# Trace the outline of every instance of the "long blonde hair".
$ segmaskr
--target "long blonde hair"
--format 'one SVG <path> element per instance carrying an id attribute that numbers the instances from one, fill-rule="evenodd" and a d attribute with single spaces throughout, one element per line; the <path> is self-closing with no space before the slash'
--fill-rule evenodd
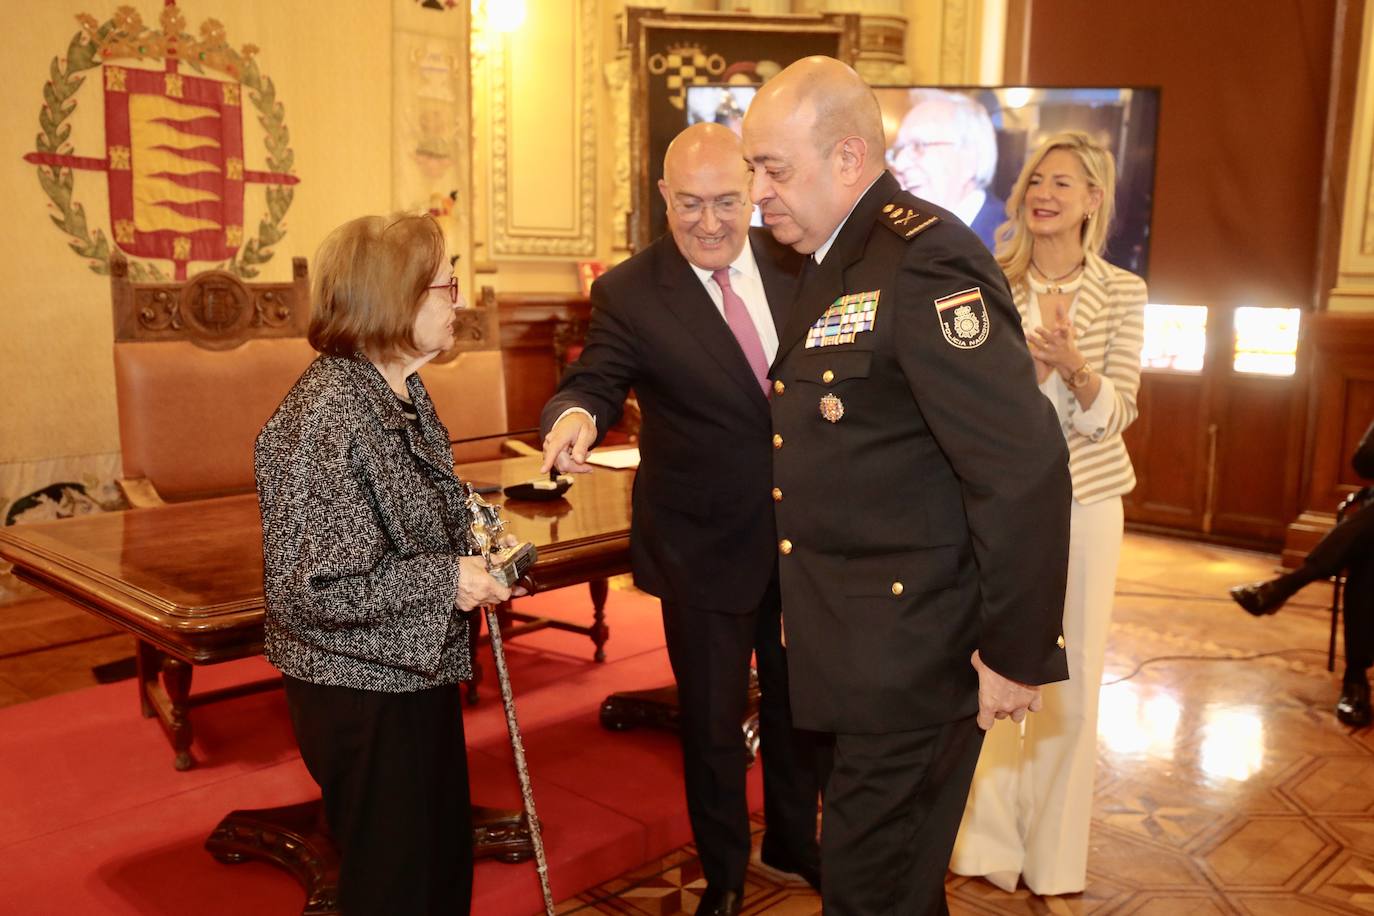
<path id="1" fill-rule="evenodd" d="M 1080 131 L 1065 131 L 1048 137 L 1027 159 L 1013 187 L 1006 206 L 1008 219 L 996 231 L 996 259 L 1011 283 L 1015 283 L 1025 276 L 1029 268 L 1033 239 L 1026 225 L 1025 198 L 1030 178 L 1050 152 L 1061 149 L 1074 154 L 1085 172 L 1089 186 L 1102 190 L 1102 200 L 1090 219 L 1085 220 L 1080 230 L 1080 239 L 1085 252 L 1100 256 L 1105 248 L 1114 211 L 1116 167 L 1112 153 L 1092 140 L 1087 133 Z"/>

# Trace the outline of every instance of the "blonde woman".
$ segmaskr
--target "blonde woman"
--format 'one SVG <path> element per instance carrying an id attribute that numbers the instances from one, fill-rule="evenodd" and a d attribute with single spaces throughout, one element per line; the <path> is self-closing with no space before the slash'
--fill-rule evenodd
<path id="1" fill-rule="evenodd" d="M 958 874 L 981 876 L 1010 893 L 1022 878 L 1033 892 L 1048 896 L 1084 891 L 1096 748 L 1098 693 L 1123 530 L 1122 497 L 1136 482 L 1121 434 L 1136 417 L 1146 286 L 1139 277 L 1102 260 L 1113 209 L 1116 168 L 1111 154 L 1079 131 L 1052 135 L 1027 159 L 1006 206 L 1009 219 L 998 230 L 997 258 L 1009 280 L 1041 388 L 1058 413 L 1068 446 L 1073 487 L 1069 571 L 1063 619 L 1070 680 L 1043 686 L 1043 709 L 1020 725 L 1002 722 L 987 734 L 950 868 Z"/>

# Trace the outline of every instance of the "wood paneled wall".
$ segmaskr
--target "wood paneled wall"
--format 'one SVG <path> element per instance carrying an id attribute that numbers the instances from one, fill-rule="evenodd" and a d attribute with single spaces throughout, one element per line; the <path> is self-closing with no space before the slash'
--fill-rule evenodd
<path id="1" fill-rule="evenodd" d="M 1309 422 L 1302 496 L 1303 511 L 1287 530 L 1283 552 L 1283 565 L 1294 567 L 1333 523 L 1336 503 L 1362 484 L 1349 463 L 1357 443 L 1374 414 L 1374 313 L 1323 312 L 1313 316 L 1306 336 L 1307 358 L 1311 366 Z"/>
<path id="2" fill-rule="evenodd" d="M 502 293 L 495 296 L 498 309 L 506 391 L 508 427 L 511 431 L 538 427 L 541 408 L 555 390 L 570 347 L 581 345 L 590 315 L 590 301 L 583 296 L 562 294 L 524 294 Z"/>

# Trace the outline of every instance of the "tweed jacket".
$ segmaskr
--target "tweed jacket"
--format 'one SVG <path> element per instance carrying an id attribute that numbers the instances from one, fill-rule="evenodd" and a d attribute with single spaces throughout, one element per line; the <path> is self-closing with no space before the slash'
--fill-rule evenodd
<path id="1" fill-rule="evenodd" d="M 1079 351 L 1090 367 L 1111 384 L 1104 384 L 1098 398 L 1109 398 L 1104 421 L 1082 423 L 1083 413 L 1076 400 L 1069 397 L 1069 417 L 1064 426 L 1074 498 L 1082 505 L 1131 492 L 1137 480 L 1121 434 L 1138 416 L 1137 398 L 1140 378 L 1140 359 L 1143 342 L 1143 315 L 1147 294 L 1143 279 L 1090 253 L 1086 258 L 1083 280 L 1073 307 L 1073 319 Z M 1030 320 L 1031 292 L 1024 277 L 1013 284 L 1014 299 L 1025 332 Z"/>
<path id="2" fill-rule="evenodd" d="M 417 373 L 406 382 L 419 419 L 413 425 L 379 372 L 364 358 L 319 357 L 308 367 L 259 434 L 255 449 L 255 472 L 263 529 L 266 656 L 284 674 L 309 682 L 385 692 L 413 691 L 470 678 L 468 621 L 454 606 L 460 555 L 474 553 L 466 505 L 467 487 L 454 476 L 448 436 Z"/>

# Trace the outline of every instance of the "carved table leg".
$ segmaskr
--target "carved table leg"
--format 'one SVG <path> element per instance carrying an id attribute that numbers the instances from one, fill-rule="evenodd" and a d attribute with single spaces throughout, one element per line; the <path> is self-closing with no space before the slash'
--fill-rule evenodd
<path id="1" fill-rule="evenodd" d="M 680 711 L 676 685 L 669 685 L 659 688 L 636 691 L 623 691 L 612 694 L 603 701 L 599 715 L 602 726 L 610 730 L 622 731 L 640 727 L 654 728 L 677 731 L 680 725 Z M 751 667 L 746 712 L 741 724 L 749 765 L 753 765 L 759 746 L 758 710 L 760 693 L 756 671 Z"/>
<path id="2" fill-rule="evenodd" d="M 155 715 L 168 737 L 174 752 L 174 768 L 180 771 L 188 770 L 195 764 L 190 752 L 193 734 L 189 712 L 190 706 L 190 691 L 193 669 L 189 662 L 166 655 L 150 644 L 139 642 L 138 647 L 138 684 L 140 703 L 145 715 Z"/>
<path id="3" fill-rule="evenodd" d="M 337 886 L 339 855 L 324 823 L 321 801 L 314 801 L 277 808 L 233 811 L 222 820 L 205 842 L 205 848 L 219 861 L 233 865 L 253 858 L 289 871 L 306 891 L 306 902 L 302 916 L 321 916 L 338 913 Z M 494 858 L 506 862 L 527 861 L 533 854 L 528 823 L 521 812 L 473 805 L 474 853 L 477 858 Z"/>
<path id="4" fill-rule="evenodd" d="M 183 771 L 192 767 L 194 762 L 190 754 L 192 739 L 192 726 L 189 713 L 189 697 L 192 678 L 192 668 L 190 664 L 179 659 L 168 657 L 163 662 L 162 678 L 168 700 L 167 717 L 164 723 L 174 750 L 174 768 Z"/>
<path id="5" fill-rule="evenodd" d="M 609 590 L 609 583 L 606 578 L 592 580 L 588 583 L 594 610 L 594 619 L 590 634 L 595 646 L 594 659 L 597 663 L 605 662 L 604 646 L 609 636 L 609 630 L 605 622 L 605 607 Z"/>
<path id="6" fill-rule="evenodd" d="M 147 719 L 156 716 L 156 710 L 149 694 L 150 686 L 155 685 L 160 672 L 163 655 L 155 646 L 142 640 L 136 640 L 136 677 L 138 694 L 142 716 Z"/>

